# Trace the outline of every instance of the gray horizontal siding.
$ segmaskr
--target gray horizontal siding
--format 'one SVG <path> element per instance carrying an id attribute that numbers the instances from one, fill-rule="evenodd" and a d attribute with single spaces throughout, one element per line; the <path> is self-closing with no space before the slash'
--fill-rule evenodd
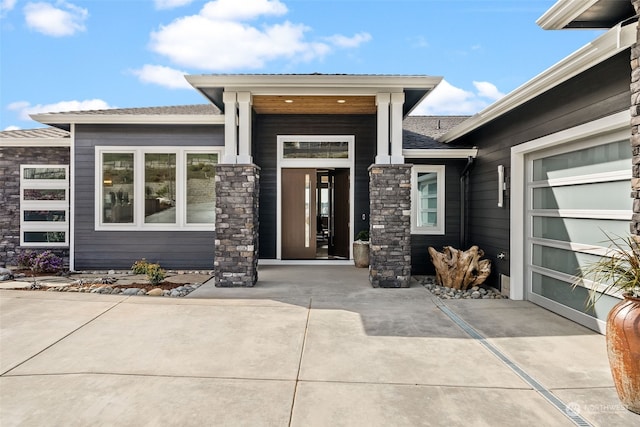
<path id="1" fill-rule="evenodd" d="M 412 234 L 411 238 L 412 274 L 436 274 L 428 252 L 428 247 L 433 246 L 436 250 L 441 250 L 443 246 L 452 246 L 458 248 L 460 244 L 461 220 L 460 175 L 466 164 L 466 160 L 426 160 L 408 159 L 407 163 L 417 164 L 440 165 L 445 165 L 445 235 L 434 235 Z"/>
<path id="2" fill-rule="evenodd" d="M 500 274 L 510 275 L 509 260 L 497 260 L 499 252 L 509 253 L 510 235 L 509 225 L 510 213 L 509 205 L 511 192 L 510 181 L 511 172 L 510 161 L 510 148 L 528 141 L 629 109 L 630 105 L 629 75 L 629 51 L 626 50 L 527 103 L 457 140 L 454 144 L 477 146 L 480 154 L 470 174 L 470 196 L 468 245 L 479 244 L 493 264 L 492 274 L 487 283 L 498 287 Z M 497 165 L 504 165 L 507 184 L 503 209 L 497 206 L 498 189 L 497 174 Z"/>
<path id="3" fill-rule="evenodd" d="M 189 231 L 94 231 L 95 198 L 95 146 L 165 146 L 169 147 L 192 146 L 212 147 L 224 145 L 223 126 L 151 125 L 80 125 L 76 127 L 75 146 L 75 266 L 76 270 L 99 269 L 128 269 L 135 260 L 144 258 L 152 262 L 160 262 L 163 267 L 175 269 L 211 269 L 213 265 L 215 232 Z"/>

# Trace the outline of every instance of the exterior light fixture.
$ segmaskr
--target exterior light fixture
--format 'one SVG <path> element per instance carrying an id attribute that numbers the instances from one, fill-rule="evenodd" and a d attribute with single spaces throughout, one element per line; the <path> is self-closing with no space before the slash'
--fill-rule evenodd
<path id="1" fill-rule="evenodd" d="M 342 99 L 339 99 L 338 98 L 337 103 L 342 104 L 346 103 L 346 100 Z"/>
<path id="2" fill-rule="evenodd" d="M 285 99 L 284 102 L 286 103 L 290 103 L 288 104 L 295 102 L 291 99 Z"/>

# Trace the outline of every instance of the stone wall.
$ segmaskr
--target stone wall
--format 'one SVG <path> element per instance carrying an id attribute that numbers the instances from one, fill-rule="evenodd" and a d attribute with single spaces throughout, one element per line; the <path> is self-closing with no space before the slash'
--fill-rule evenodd
<path id="1" fill-rule="evenodd" d="M 43 249 L 32 247 L 21 249 L 20 244 L 20 165 L 33 164 L 69 165 L 69 148 L 63 147 L 0 147 L 0 204 L 1 208 L 0 221 L 0 266 L 15 265 L 15 256 L 23 250 L 31 250 L 38 251 Z M 63 258 L 68 266 L 68 248 L 47 248 Z"/>
<path id="2" fill-rule="evenodd" d="M 381 287 L 396 288 L 409 286 L 411 270 L 411 165 L 373 165 L 369 168 L 370 186 L 370 280 L 373 287 Z"/>
<path id="3" fill-rule="evenodd" d="M 640 243 L 640 132 L 640 49 L 640 45 L 637 41 L 631 48 L 631 81 L 630 85 L 631 93 L 631 143 L 633 156 L 631 197 L 633 198 L 633 214 L 630 228 L 636 242 Z M 631 0 L 637 14 L 640 13 L 640 0 Z M 636 39 L 640 41 L 640 26 L 636 31 Z"/>
<path id="4" fill-rule="evenodd" d="M 215 285 L 219 287 L 253 287 L 257 281 L 258 256 L 259 204 L 259 178 L 260 168 L 254 165 L 235 165 L 221 164 L 216 166 L 216 230 L 214 271 Z"/>

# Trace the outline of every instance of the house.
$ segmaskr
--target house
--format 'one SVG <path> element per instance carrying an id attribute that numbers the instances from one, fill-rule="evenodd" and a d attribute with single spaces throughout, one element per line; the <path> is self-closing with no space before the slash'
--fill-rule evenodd
<path id="1" fill-rule="evenodd" d="M 494 266 L 489 282 L 514 299 L 527 299 L 599 331 L 604 317 L 617 298 L 605 295 L 591 312 L 584 311 L 586 288 L 572 286 L 575 269 L 606 252 L 602 230 L 620 235 L 628 232 L 634 204 L 628 193 L 632 176 L 629 117 L 631 95 L 629 61 L 636 38 L 636 17 L 631 1 L 559 0 L 537 23 L 545 29 L 605 28 L 601 36 L 473 117 L 415 117 L 408 114 L 438 85 L 440 77 L 371 75 L 191 75 L 185 77 L 209 102 L 204 105 L 38 114 L 32 117 L 50 129 L 1 134 L 5 181 L 4 200 L 12 199 L 10 225 L 3 224 L 3 257 L 28 247 L 54 247 L 67 250 L 71 270 L 125 268 L 144 257 L 171 268 L 214 268 L 217 286 L 252 286 L 257 282 L 257 264 L 306 262 L 345 263 L 352 259 L 351 244 L 359 230 L 371 231 L 370 281 L 374 287 L 407 287 L 410 275 L 432 273 L 426 247 L 480 245 Z M 40 132 L 57 132 L 49 146 Z M 57 158 L 39 154 L 48 149 L 57 150 Z"/>

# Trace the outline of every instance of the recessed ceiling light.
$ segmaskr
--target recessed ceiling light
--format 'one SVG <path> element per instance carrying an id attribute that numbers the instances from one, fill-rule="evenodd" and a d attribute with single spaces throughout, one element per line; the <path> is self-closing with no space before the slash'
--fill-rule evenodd
<path id="1" fill-rule="evenodd" d="M 283 102 L 288 103 L 292 103 L 295 102 L 291 99 L 287 99 Z"/>
<path id="2" fill-rule="evenodd" d="M 338 98 L 337 103 L 342 104 L 346 103 L 346 100 L 342 99 L 339 99 Z"/>

